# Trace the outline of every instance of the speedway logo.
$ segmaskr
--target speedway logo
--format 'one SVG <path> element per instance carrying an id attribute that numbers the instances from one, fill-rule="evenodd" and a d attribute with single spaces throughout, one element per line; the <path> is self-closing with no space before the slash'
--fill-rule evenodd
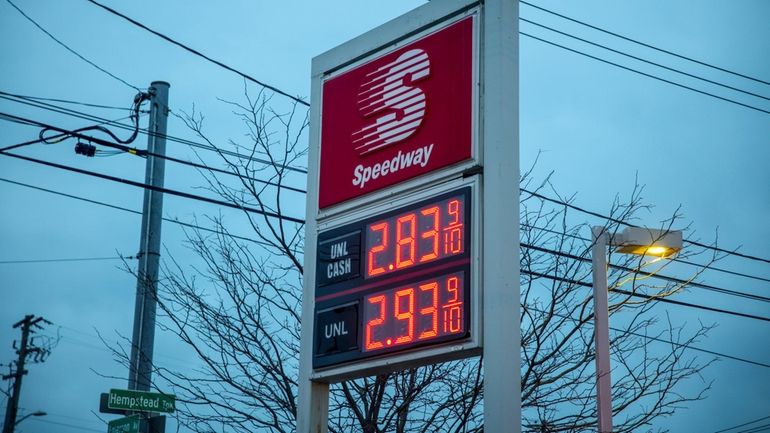
<path id="1" fill-rule="evenodd" d="M 449 24 L 407 44 L 374 55 L 357 66 L 322 81 L 319 205 L 321 209 L 416 177 L 472 157 L 474 17 L 467 17 Z"/>
<path id="2" fill-rule="evenodd" d="M 427 53 L 421 49 L 412 49 L 402 54 L 393 62 L 379 68 L 366 76 L 367 81 L 362 83 L 358 104 L 361 115 L 367 118 L 377 116 L 372 123 L 352 133 L 352 142 L 359 155 L 364 155 L 408 138 L 415 132 L 422 122 L 426 107 L 426 97 L 421 88 L 410 85 L 430 76 L 430 63 Z"/>

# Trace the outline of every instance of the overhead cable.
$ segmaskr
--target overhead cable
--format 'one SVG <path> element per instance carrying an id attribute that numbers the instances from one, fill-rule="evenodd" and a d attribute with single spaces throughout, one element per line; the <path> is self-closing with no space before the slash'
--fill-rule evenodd
<path id="1" fill-rule="evenodd" d="M 655 62 L 618 50 L 609 47 L 559 30 L 524 18 L 520 18 L 521 21 L 534 25 L 565 36 L 609 51 L 639 61 L 664 69 L 674 72 L 699 80 L 735 91 L 759 98 L 770 101 L 770 98 L 763 95 L 745 90 L 720 82 L 709 79 L 674 68 Z"/>
<path id="2" fill-rule="evenodd" d="M 115 205 L 74 195 L 32 185 L 4 178 L 0 178 L 1 181 L 36 190 L 85 202 L 142 216 L 142 212 L 136 210 Z M 192 229 L 204 231 L 240 240 L 254 243 L 268 247 L 273 247 L 273 245 L 263 241 L 233 234 L 184 222 L 174 218 L 170 218 L 162 217 L 164 221 Z"/>
<path id="3" fill-rule="evenodd" d="M 645 277 L 649 277 L 674 283 L 684 286 L 690 286 L 723 294 L 740 297 L 757 301 L 770 303 L 770 297 L 763 296 L 722 288 L 707 284 L 690 281 L 658 273 L 649 273 L 628 267 L 609 263 L 609 267 Z M 525 248 L 571 259 L 577 261 L 590 262 L 593 260 L 588 257 L 583 257 L 566 252 L 554 250 L 525 243 L 521 243 L 521 246 Z"/>
<path id="4" fill-rule="evenodd" d="M 609 326 L 609 329 L 615 332 L 627 334 L 653 341 L 669 344 L 678 347 L 709 354 L 732 360 L 767 368 L 770 368 L 770 364 L 756 361 L 736 356 L 697 347 L 690 344 L 681 343 L 661 338 Z M 548 314 L 564 319 L 568 319 L 578 321 L 578 319 L 573 317 L 548 311 L 541 310 L 531 306 L 526 306 L 524 308 L 541 313 Z M 593 325 L 590 321 L 585 323 Z"/>
<path id="5" fill-rule="evenodd" d="M 89 60 L 61 41 L 54 36 L 30 17 L 22 10 L 10 0 L 5 0 L 24 17 L 53 40 L 70 52 L 97 69 L 129 87 L 134 89 L 139 92 L 143 91 L 138 87 L 129 83 L 123 79 L 117 76 Z"/>
<path id="6" fill-rule="evenodd" d="M 170 135 L 159 134 L 149 131 L 144 128 L 139 128 L 139 132 L 144 134 L 162 138 L 171 141 L 197 148 L 244 160 L 262 163 L 290 171 L 307 174 L 307 169 L 278 163 L 264 159 L 218 148 L 214 146 L 204 144 Z M 6 92 L 0 91 L 0 98 L 6 99 L 39 108 L 88 120 L 101 121 L 122 129 L 133 130 L 133 126 L 127 125 L 101 117 L 48 103 L 31 100 L 25 100 L 25 97 L 17 96 Z M 18 98 L 22 100 L 13 99 L 12 97 Z"/>
<path id="7" fill-rule="evenodd" d="M 702 61 L 668 50 L 649 44 L 640 41 L 605 29 L 576 19 L 556 12 L 551 10 L 534 4 L 524 0 L 521 0 L 520 2 L 531 7 L 593 29 L 636 44 L 670 55 L 720 71 L 724 72 L 763 84 L 770 85 L 770 82 L 724 68 Z"/>
<path id="8" fill-rule="evenodd" d="M 639 226 L 634 225 L 622 220 L 608 216 L 602 214 L 594 211 L 588 210 L 570 203 L 552 198 L 523 188 L 520 188 L 521 191 L 543 200 L 569 208 L 585 214 L 593 216 L 615 223 L 625 226 L 639 228 Z M 770 259 L 742 253 L 732 250 L 728 250 L 710 245 L 705 244 L 695 241 L 685 239 L 684 242 L 703 248 L 712 250 L 727 254 L 770 264 Z"/>
<path id="9" fill-rule="evenodd" d="M 253 207 L 197 195 L 134 181 L 100 173 L 90 171 L 52 162 L 6 152 L 0 152 L 1 155 L 24 160 L 35 163 L 104 179 L 137 187 L 151 190 L 163 193 L 236 209 L 265 216 L 271 218 L 295 223 L 304 224 L 303 219 L 282 215 L 274 212 L 258 209 Z"/>
<path id="10" fill-rule="evenodd" d="M 689 86 L 654 75 L 613 62 L 554 42 L 524 32 L 520 32 L 520 34 L 547 44 L 578 54 L 634 73 L 663 82 L 682 88 L 704 95 L 747 108 L 770 115 L 770 111 L 748 104 L 739 101 L 724 97 Z"/>
<path id="11" fill-rule="evenodd" d="M 145 30 L 161 38 L 166 41 L 179 47 L 218 66 L 235 73 L 243 78 L 256 84 L 288 98 L 299 104 L 309 107 L 309 103 L 298 97 L 289 94 L 275 87 L 257 79 L 230 66 L 224 63 L 214 59 L 182 43 L 177 41 L 172 38 L 150 28 L 140 22 L 129 17 L 117 11 L 94 0 L 86 0 L 91 3 Z"/>
<path id="12" fill-rule="evenodd" d="M 654 296 L 617 289 L 613 289 L 611 292 L 616 293 L 635 298 L 643 299 L 649 301 L 659 302 L 688 307 L 701 310 L 720 313 L 740 317 L 767 322 L 770 322 L 770 318 L 723 309 L 717 308 L 675 300 L 663 297 Z M 591 283 L 557 276 L 539 272 L 522 270 L 521 273 L 535 277 L 548 279 L 574 285 L 591 288 L 593 287 Z"/>

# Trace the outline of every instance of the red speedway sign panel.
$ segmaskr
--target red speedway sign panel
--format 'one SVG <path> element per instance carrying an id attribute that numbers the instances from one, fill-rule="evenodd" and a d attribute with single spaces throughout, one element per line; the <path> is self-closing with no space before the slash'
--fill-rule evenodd
<path id="1" fill-rule="evenodd" d="M 331 79 L 323 83 L 320 162 L 319 208 L 325 208 L 430 172 L 470 158 L 472 154 L 473 78 L 473 17 L 467 17 Z"/>

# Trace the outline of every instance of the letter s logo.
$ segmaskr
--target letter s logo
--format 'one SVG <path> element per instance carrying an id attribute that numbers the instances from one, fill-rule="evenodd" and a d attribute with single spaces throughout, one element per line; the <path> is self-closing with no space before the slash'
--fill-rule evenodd
<path id="1" fill-rule="evenodd" d="M 368 74 L 365 82 L 360 86 L 358 105 L 360 113 L 366 118 L 379 115 L 373 122 L 352 134 L 353 146 L 361 156 L 403 140 L 412 135 L 422 123 L 426 107 L 426 98 L 424 92 L 412 84 L 430 76 L 430 65 L 427 53 L 421 49 L 412 49 L 403 53 L 394 61 Z"/>

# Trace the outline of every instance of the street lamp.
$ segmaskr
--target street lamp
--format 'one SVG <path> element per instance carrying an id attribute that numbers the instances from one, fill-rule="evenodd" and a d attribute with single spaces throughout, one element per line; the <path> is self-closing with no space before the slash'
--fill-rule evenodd
<path id="1" fill-rule="evenodd" d="M 35 411 L 37 412 L 30 413 L 22 417 L 15 422 L 14 425 L 15 426 L 17 425 L 27 418 L 33 416 L 38 417 L 47 415 L 47 413 L 43 411 Z"/>
<path id="2" fill-rule="evenodd" d="M 619 234 L 610 235 L 605 227 L 597 226 L 592 228 L 592 256 L 593 280 L 597 391 L 598 433 L 612 433 L 612 407 L 609 346 L 609 325 L 607 267 L 606 247 L 617 247 L 616 252 L 625 254 L 646 255 L 661 257 L 669 257 L 682 249 L 683 241 L 682 232 L 678 230 L 672 230 L 668 231 L 634 227 L 629 227 Z"/>

